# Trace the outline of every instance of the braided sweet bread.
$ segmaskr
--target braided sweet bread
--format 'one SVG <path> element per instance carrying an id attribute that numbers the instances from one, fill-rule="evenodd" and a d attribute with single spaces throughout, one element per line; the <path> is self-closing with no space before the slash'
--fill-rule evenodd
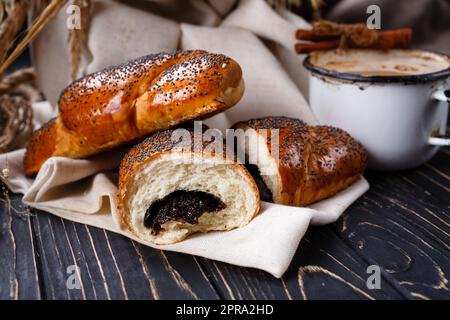
<path id="1" fill-rule="evenodd" d="M 24 171 L 26 175 L 34 175 L 48 158 L 55 156 L 82 158 L 126 144 L 160 130 L 164 130 L 186 121 L 210 116 L 235 105 L 243 95 L 244 87 L 241 69 L 237 62 L 221 54 L 214 54 L 203 51 L 187 51 L 172 53 L 163 53 L 142 57 L 125 64 L 105 69 L 82 78 L 69 85 L 62 93 L 59 100 L 59 116 L 34 133 L 27 147 L 24 162 Z"/>

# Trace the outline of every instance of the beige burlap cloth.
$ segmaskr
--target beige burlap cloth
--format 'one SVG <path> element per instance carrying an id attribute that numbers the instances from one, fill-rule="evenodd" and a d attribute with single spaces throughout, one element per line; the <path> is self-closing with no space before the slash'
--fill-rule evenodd
<path id="1" fill-rule="evenodd" d="M 224 129 L 236 121 L 269 115 L 283 115 L 297 117 L 311 123 L 315 121 L 301 91 L 307 88 L 305 73 L 301 66 L 301 58 L 293 54 L 294 33 L 295 27 L 307 25 L 303 20 L 286 12 L 277 14 L 262 0 L 240 0 L 237 8 L 221 17 L 199 19 L 215 22 L 215 26 L 196 25 L 176 22 L 157 15 L 153 12 L 128 6 L 116 1 L 94 1 L 94 12 L 89 34 L 89 51 L 85 58 L 83 72 L 93 72 L 104 66 L 128 60 L 140 55 L 167 50 L 197 48 L 227 54 L 239 62 L 242 67 L 246 86 L 245 95 L 237 106 L 208 120 L 208 125 Z M 263 269 L 278 278 L 286 271 L 309 224 L 321 225 L 334 222 L 344 212 L 346 208 L 368 189 L 368 183 L 362 178 L 350 187 L 331 198 L 315 204 L 306 209 L 263 203 L 261 213 L 247 227 L 227 232 L 215 232 L 195 235 L 180 243 L 156 248 L 197 255 L 241 266 Z M 116 232 L 141 242 L 120 227 L 114 219 L 117 169 L 124 150 L 117 150 L 85 160 L 77 160 L 57 157 L 49 159 L 43 166 L 35 179 L 27 179 L 22 172 L 23 149 L 0 156 L 0 169 L 8 168 L 7 178 L 2 178 L 12 191 L 23 193 L 23 203 L 67 219 Z M 55 105 L 59 92 L 67 83 L 70 70 L 64 27 L 66 12 L 62 12 L 43 32 L 33 47 L 33 58 L 37 71 L 39 82 L 51 104 L 40 103 L 34 106 L 36 125 L 40 124 L 55 113 Z M 208 8 L 201 7 L 199 11 L 208 16 Z M 216 7 L 211 14 L 218 15 L 221 11 Z M 222 10 L 230 10 L 222 1 Z M 266 46 L 261 39 L 272 40 Z M 210 1 L 210 7 L 216 2 Z"/>

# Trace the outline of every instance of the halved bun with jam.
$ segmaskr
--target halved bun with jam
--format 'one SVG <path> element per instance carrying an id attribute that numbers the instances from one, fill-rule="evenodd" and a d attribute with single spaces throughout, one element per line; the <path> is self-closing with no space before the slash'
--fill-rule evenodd
<path id="1" fill-rule="evenodd" d="M 210 150 L 205 142 L 196 145 L 193 130 L 181 128 L 157 132 L 130 150 L 123 160 L 120 170 L 118 198 L 118 216 L 124 227 L 140 238 L 156 244 L 171 244 L 181 241 L 191 234 L 198 232 L 229 230 L 247 225 L 259 212 L 259 192 L 253 179 L 242 164 L 235 161 L 234 154 L 224 149 L 220 152 Z M 183 144 L 181 150 L 178 141 L 180 129 L 193 139 Z"/>

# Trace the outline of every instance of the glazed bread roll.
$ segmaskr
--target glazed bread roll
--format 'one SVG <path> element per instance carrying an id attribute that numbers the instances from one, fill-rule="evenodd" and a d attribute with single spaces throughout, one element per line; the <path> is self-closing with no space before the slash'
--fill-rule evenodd
<path id="1" fill-rule="evenodd" d="M 173 53 L 162 53 L 143 57 L 122 65 L 105 69 L 82 78 L 69 85 L 62 93 L 58 102 L 60 115 L 35 132 L 27 147 L 24 163 L 24 170 L 27 175 L 34 175 L 48 158 L 55 156 L 82 158 L 137 140 L 159 130 L 167 129 L 185 121 L 209 116 L 222 111 L 236 104 L 243 95 L 244 85 L 240 66 L 232 59 L 220 54 L 213 54 L 202 51 L 186 51 Z"/>
<path id="2" fill-rule="evenodd" d="M 261 194 L 261 199 L 281 204 L 296 206 L 304 206 L 331 196 L 347 187 L 361 176 L 366 168 L 367 156 L 363 146 L 343 130 L 327 126 L 309 126 L 300 120 L 284 117 L 269 117 L 236 123 L 232 128 L 237 129 L 243 129 L 249 138 L 237 140 L 237 147 L 245 156 L 248 161 L 254 159 L 247 167 L 257 181 Z M 274 145 L 278 145 L 278 154 L 274 150 Z M 272 129 L 278 129 L 278 137 Z M 278 144 L 274 144 L 273 139 L 277 139 Z"/>
<path id="3" fill-rule="evenodd" d="M 154 134 L 130 150 L 124 158 L 120 168 L 118 198 L 118 217 L 124 227 L 140 238 L 156 244 L 171 244 L 181 241 L 192 233 L 234 229 L 247 225 L 259 211 L 259 192 L 254 180 L 243 166 L 236 162 L 233 154 L 213 152 L 209 150 L 206 143 L 195 144 L 192 130 L 187 130 L 187 136 L 193 138 L 180 148 L 176 138 L 178 129 L 168 129 Z"/>

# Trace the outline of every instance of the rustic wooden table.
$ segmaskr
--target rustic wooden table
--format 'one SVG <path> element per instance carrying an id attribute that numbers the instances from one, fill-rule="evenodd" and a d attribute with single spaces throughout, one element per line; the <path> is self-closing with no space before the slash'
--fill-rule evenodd
<path id="1" fill-rule="evenodd" d="M 38 210 L 29 210 L 22 204 L 20 195 L 10 194 L 12 210 L 8 210 L 5 203 L 1 205 L 0 220 L 0 299 L 236 299 L 450 299 L 450 148 L 443 148 L 430 162 L 416 169 L 397 173 L 366 173 L 372 188 L 348 209 L 338 222 L 324 227 L 311 227 L 302 241 L 289 269 L 281 279 L 277 279 L 262 271 L 238 267 L 184 254 L 165 252 L 143 246 L 117 234 L 65 220 Z M 366 280 L 371 274 L 366 271 L 371 264 L 381 267 L 381 289 L 367 289 Z M 68 288 L 67 281 L 73 270 L 73 264 L 80 268 L 81 282 L 79 288 Z"/>

